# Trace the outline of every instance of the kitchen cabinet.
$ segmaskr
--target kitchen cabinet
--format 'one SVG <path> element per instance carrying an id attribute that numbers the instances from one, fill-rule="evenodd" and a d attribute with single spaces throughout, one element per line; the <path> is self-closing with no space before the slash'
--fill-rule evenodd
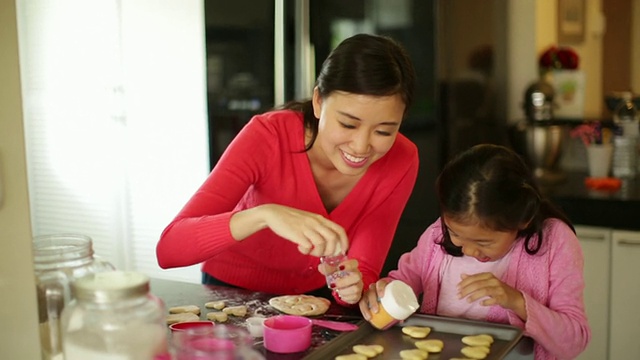
<path id="1" fill-rule="evenodd" d="M 584 255 L 584 273 L 585 283 L 584 298 L 586 311 L 592 331 L 592 338 L 588 348 L 577 358 L 581 360 L 598 360 L 607 359 L 609 323 L 609 297 L 610 269 L 611 230 L 607 228 L 584 226 L 576 226 L 576 230 Z"/>
<path id="2" fill-rule="evenodd" d="M 604 227 L 596 227 L 577 225 L 576 230 L 584 255 L 584 265 L 585 288 L 584 294 L 586 310 L 592 332 L 592 338 L 588 347 L 577 359 L 582 360 L 623 359 L 635 358 L 640 351 L 640 343 L 636 337 L 640 332 L 640 312 L 638 312 L 637 300 L 640 296 L 640 281 L 637 277 L 640 273 L 640 232 L 620 230 Z"/>
<path id="3" fill-rule="evenodd" d="M 640 232 L 634 231 L 613 230 L 612 234 L 611 261 L 611 284 L 609 342 L 609 359 L 627 359 L 638 358 L 640 351 L 640 342 L 638 338 L 640 331 L 640 315 L 638 303 L 640 296 Z"/>

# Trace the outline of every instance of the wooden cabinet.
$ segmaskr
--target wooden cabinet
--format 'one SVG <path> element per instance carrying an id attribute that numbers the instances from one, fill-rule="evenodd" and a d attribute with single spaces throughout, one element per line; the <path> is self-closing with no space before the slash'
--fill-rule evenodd
<path id="1" fill-rule="evenodd" d="M 628 359 L 636 358 L 640 352 L 640 306 L 638 305 L 640 297 L 640 232 L 578 225 L 576 231 L 581 244 L 584 256 L 584 267 L 585 287 L 584 296 L 586 310 L 592 332 L 592 339 L 588 347 L 578 358 L 579 360 Z"/>
<path id="2" fill-rule="evenodd" d="M 634 231 L 613 230 L 612 235 L 611 260 L 611 286 L 609 334 L 609 359 L 637 359 L 640 353 L 640 236 L 640 232 Z"/>
<path id="3" fill-rule="evenodd" d="M 609 338 L 609 303 L 611 234 L 611 230 L 607 228 L 583 226 L 576 226 L 576 232 L 581 244 L 584 256 L 584 268 L 585 288 L 584 293 L 585 307 L 592 333 L 592 339 L 587 348 L 577 359 L 582 360 L 600 360 L 607 359 Z"/>

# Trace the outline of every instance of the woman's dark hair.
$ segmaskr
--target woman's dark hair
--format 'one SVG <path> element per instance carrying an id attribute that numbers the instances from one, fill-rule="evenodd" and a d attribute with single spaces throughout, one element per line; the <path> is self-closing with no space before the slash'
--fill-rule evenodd
<path id="1" fill-rule="evenodd" d="M 504 146 L 481 144 L 473 147 L 461 153 L 446 165 L 436 181 L 436 188 L 441 214 L 457 222 L 468 224 L 474 224 L 497 231 L 509 231 L 518 230 L 518 237 L 525 237 L 525 249 L 528 254 L 537 254 L 543 242 L 542 230 L 544 221 L 549 218 L 557 218 L 565 222 L 573 229 L 571 222 L 564 214 L 547 199 L 542 196 L 532 171 L 518 154 Z M 455 256 L 462 256 L 462 250 L 453 244 L 448 231 L 441 216 L 443 235 L 441 244 L 448 253 Z M 537 241 L 533 241 L 533 235 L 537 235 Z M 520 229 L 526 224 L 526 228 Z"/>
<path id="2" fill-rule="evenodd" d="M 354 94 L 378 96 L 388 96 L 399 94 L 406 105 L 405 113 L 413 101 L 415 85 L 415 71 L 411 61 L 405 49 L 391 38 L 383 36 L 367 34 L 357 34 L 341 42 L 329 55 L 323 63 L 315 85 L 318 89 L 320 95 L 323 99 L 337 90 Z M 304 126 L 313 132 L 310 142 L 306 144 L 305 151 L 311 148 L 317 136 L 318 128 L 318 120 L 314 115 L 311 99 L 304 101 L 294 101 L 286 104 L 281 108 L 302 111 L 304 115 Z"/>

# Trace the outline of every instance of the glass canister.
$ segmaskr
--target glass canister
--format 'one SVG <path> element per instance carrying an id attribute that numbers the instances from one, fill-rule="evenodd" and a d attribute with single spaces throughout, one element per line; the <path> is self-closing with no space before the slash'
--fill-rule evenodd
<path id="1" fill-rule="evenodd" d="M 74 298 L 68 306 L 64 308 L 62 313 L 63 347 L 65 360 L 150 360 L 168 357 L 167 338 L 167 329 L 165 321 L 165 308 L 162 301 L 149 292 L 149 278 L 141 273 L 126 271 L 113 271 L 88 275 L 72 282 L 71 288 Z"/>
<path id="2" fill-rule="evenodd" d="M 94 258 L 91 238 L 87 236 L 78 234 L 56 234 L 38 236 L 33 239 L 33 253 L 38 302 L 39 326 L 43 360 L 56 359 L 62 359 L 62 342 L 60 324 L 60 317 L 62 309 L 71 301 L 70 283 L 76 279 L 88 274 L 115 270 L 110 263 Z"/>

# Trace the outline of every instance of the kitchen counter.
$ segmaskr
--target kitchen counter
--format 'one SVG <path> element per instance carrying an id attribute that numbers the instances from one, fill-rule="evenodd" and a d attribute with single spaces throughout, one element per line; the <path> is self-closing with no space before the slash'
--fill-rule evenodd
<path id="1" fill-rule="evenodd" d="M 253 292 L 241 289 L 227 287 L 196 284 L 159 279 L 151 279 L 151 293 L 163 300 L 167 309 L 171 307 L 185 305 L 195 305 L 201 308 L 200 320 L 206 320 L 206 314 L 210 311 L 204 307 L 205 303 L 216 300 L 225 300 L 227 306 L 246 305 L 248 309 L 247 316 L 241 318 L 230 316 L 225 324 L 236 325 L 240 327 L 245 327 L 244 321 L 251 316 L 262 316 L 267 317 L 281 314 L 268 305 L 268 300 L 276 295 L 258 292 Z M 254 348 L 263 354 L 267 360 L 296 360 L 304 358 L 342 333 L 335 331 L 313 326 L 311 346 L 307 351 L 293 354 L 278 354 L 267 351 L 263 346 L 261 337 L 255 340 Z M 358 310 L 345 308 L 333 302 L 328 311 L 318 318 L 323 319 L 357 323 L 364 321 Z"/>
<path id="2" fill-rule="evenodd" d="M 228 306 L 239 305 L 248 305 L 248 315 L 241 318 L 230 316 L 226 323 L 243 327 L 245 319 L 250 316 L 261 315 L 266 317 L 281 314 L 268 305 L 268 300 L 275 295 L 258 292 L 253 292 L 241 289 L 226 287 L 205 285 L 158 279 L 151 279 L 151 293 L 163 300 L 167 308 L 184 305 L 198 305 L 201 309 L 200 319 L 205 320 L 207 311 L 203 305 L 207 302 L 217 300 L 225 300 Z M 261 337 L 254 340 L 254 348 L 265 356 L 265 360 L 299 360 L 304 359 L 323 360 L 327 359 L 327 354 L 344 350 L 345 341 L 357 332 L 343 333 L 314 326 L 313 325 L 311 346 L 307 351 L 293 354 L 279 354 L 267 351 L 263 346 Z M 342 321 L 359 324 L 361 328 L 357 331 L 366 331 L 373 332 L 377 331 L 362 319 L 359 310 L 345 308 L 333 302 L 328 311 L 318 318 L 322 319 Z M 511 360 L 533 360 L 533 345 L 530 338 L 523 337 L 504 359 Z M 334 347 L 339 346 L 339 351 Z M 335 339 L 333 343 L 328 343 Z"/>
<path id="3" fill-rule="evenodd" d="M 639 179 L 623 180 L 622 188 L 613 192 L 589 189 L 585 185 L 586 173 L 576 172 L 568 172 L 564 178 L 553 184 L 545 184 L 541 187 L 543 192 L 566 213 L 574 224 L 607 227 L 628 230 L 640 230 L 640 183 Z"/>

